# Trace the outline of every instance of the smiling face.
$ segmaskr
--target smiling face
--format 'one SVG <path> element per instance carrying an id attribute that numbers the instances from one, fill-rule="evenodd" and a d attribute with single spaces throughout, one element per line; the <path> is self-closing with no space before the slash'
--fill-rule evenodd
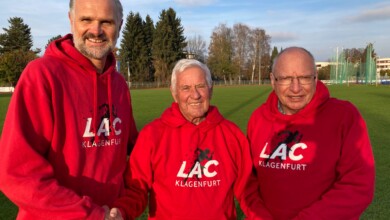
<path id="1" fill-rule="evenodd" d="M 315 67 L 314 60 L 307 52 L 299 48 L 287 48 L 278 58 L 275 64 L 274 70 L 271 74 L 271 84 L 278 98 L 282 108 L 285 114 L 290 115 L 297 113 L 301 110 L 310 102 L 314 95 L 316 87 L 317 78 L 313 78 L 317 76 Z M 286 85 L 282 85 L 277 79 L 287 77 L 294 77 L 290 84 Z M 312 75 L 311 81 L 307 84 L 303 84 L 295 77 L 307 77 Z"/>
<path id="2" fill-rule="evenodd" d="M 118 9 L 113 0 L 75 0 L 73 8 L 69 13 L 69 17 L 74 40 L 75 47 L 84 55 L 95 64 L 99 64 L 104 63 L 107 56 L 115 47 L 118 38 L 122 20 L 118 15 Z"/>
<path id="3" fill-rule="evenodd" d="M 207 112 L 209 108 L 212 89 L 209 86 L 206 80 L 205 74 L 201 68 L 194 66 L 186 69 L 180 73 L 177 72 L 176 87 L 171 87 L 171 92 L 174 99 L 178 104 L 181 112 L 184 117 L 189 121 L 194 124 L 198 124 L 205 119 Z"/>

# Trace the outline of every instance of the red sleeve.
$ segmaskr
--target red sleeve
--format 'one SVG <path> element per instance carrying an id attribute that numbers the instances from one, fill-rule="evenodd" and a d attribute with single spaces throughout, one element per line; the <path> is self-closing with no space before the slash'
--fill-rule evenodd
<path id="1" fill-rule="evenodd" d="M 295 219 L 358 219 L 363 212 L 372 201 L 374 192 L 375 172 L 373 154 L 365 122 L 360 115 L 356 108 L 352 108 L 350 115 L 346 122 L 342 124 L 343 136 L 342 149 L 339 163 L 336 170 L 338 177 L 333 186 L 322 196 L 320 200 L 314 203 L 309 207 L 301 211 Z"/>
<path id="2" fill-rule="evenodd" d="M 257 219 L 259 220 L 272 219 L 272 217 L 268 210 L 265 207 L 261 199 L 257 181 L 256 177 L 254 175 L 254 171 L 248 142 L 245 136 L 240 132 L 237 136 L 239 140 L 241 148 L 240 156 L 237 157 L 236 163 L 238 168 L 238 176 L 234 186 L 234 193 L 239 203 L 241 208 L 248 219 Z"/>
<path id="3" fill-rule="evenodd" d="M 22 75 L 15 92 L 12 96 L 5 121 L 2 136 L 0 142 L 0 188 L 7 197 L 21 209 L 25 210 L 33 215 L 47 219 L 56 219 L 59 215 L 65 219 L 75 218 L 80 219 L 98 219 L 104 217 L 104 209 L 93 203 L 89 197 L 80 197 L 73 191 L 58 184 L 52 167 L 45 157 L 50 147 L 54 123 L 51 105 L 50 89 L 49 84 L 41 75 L 36 72 L 31 71 L 31 68 L 27 68 Z"/>
<path id="4" fill-rule="evenodd" d="M 134 219 L 143 213 L 148 204 L 148 194 L 152 184 L 151 151 L 153 144 L 151 138 L 156 136 L 146 126 L 140 133 L 137 139 L 136 145 L 131 153 L 128 165 L 126 170 L 125 177 L 125 195 L 120 198 L 114 203 L 113 207 L 118 207 L 121 211 L 125 219 Z"/>

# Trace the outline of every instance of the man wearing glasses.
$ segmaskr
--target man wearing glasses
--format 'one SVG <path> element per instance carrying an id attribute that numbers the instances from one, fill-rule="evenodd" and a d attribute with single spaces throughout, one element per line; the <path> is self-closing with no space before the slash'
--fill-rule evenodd
<path id="1" fill-rule="evenodd" d="M 331 98 L 327 88 L 317 77 L 314 56 L 304 48 L 294 47 L 284 49 L 275 59 L 270 77 L 273 90 L 265 103 L 255 110 L 249 121 L 247 131 L 252 153 L 252 159 L 257 175 L 261 195 L 266 208 L 274 219 L 358 219 L 371 202 L 373 197 L 375 175 L 373 154 L 365 122 L 356 107 L 349 102 Z"/>

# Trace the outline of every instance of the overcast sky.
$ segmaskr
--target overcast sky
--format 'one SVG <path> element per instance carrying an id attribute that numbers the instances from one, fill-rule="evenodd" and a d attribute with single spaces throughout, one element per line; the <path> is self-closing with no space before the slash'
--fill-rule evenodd
<path id="1" fill-rule="evenodd" d="M 161 11 L 170 7 L 174 9 L 181 20 L 186 38 L 200 34 L 208 44 L 213 29 L 223 23 L 230 27 L 237 23 L 245 24 L 253 28 L 263 28 L 271 38 L 271 47 L 284 48 L 290 46 L 299 46 L 304 47 L 313 53 L 317 61 L 326 61 L 335 54 L 337 49 L 350 48 L 365 48 L 368 43 L 373 43 L 377 55 L 381 57 L 390 57 L 390 0 L 384 0 L 241 0 L 122 0 L 124 11 L 124 21 L 130 11 L 140 14 L 144 20 L 147 14 L 153 19 L 155 24 L 157 22 Z M 35 48 L 39 48 L 43 50 L 49 39 L 55 36 L 67 34 L 70 30 L 67 14 L 69 0 L 0 0 L 0 33 L 4 33 L 3 28 L 9 28 L 9 17 L 21 17 L 30 28 Z M 117 46 L 121 45 L 119 40 Z"/>

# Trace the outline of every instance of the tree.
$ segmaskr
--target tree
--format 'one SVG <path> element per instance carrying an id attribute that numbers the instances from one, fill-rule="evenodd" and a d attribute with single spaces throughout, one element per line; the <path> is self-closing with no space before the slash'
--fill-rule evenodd
<path id="1" fill-rule="evenodd" d="M 150 80 L 148 65 L 148 51 L 147 47 L 145 34 L 144 23 L 139 13 L 135 14 L 131 11 L 127 17 L 125 26 L 123 32 L 123 37 L 121 41 L 121 47 L 119 51 L 120 69 L 121 73 L 126 73 L 130 74 L 126 77 L 131 77 L 130 81 L 142 82 Z"/>
<path id="2" fill-rule="evenodd" d="M 154 80 L 154 71 L 153 62 L 152 51 L 153 37 L 155 29 L 153 21 L 149 15 L 147 15 L 145 21 L 144 26 L 145 42 L 147 49 L 147 64 L 149 76 L 149 80 L 152 81 Z"/>
<path id="3" fill-rule="evenodd" d="M 382 77 L 386 77 L 386 80 L 390 75 L 390 69 L 385 69 L 387 70 L 382 69 L 381 71 L 380 69 L 380 76 Z"/>
<path id="4" fill-rule="evenodd" d="M 373 49 L 374 47 L 373 48 L 373 43 L 368 43 L 368 44 L 364 50 L 362 54 L 361 60 L 363 60 L 360 62 L 365 63 L 367 62 L 367 57 L 372 57 L 370 58 L 375 59 L 377 55 L 376 54 L 375 50 Z M 371 56 L 367 56 L 367 51 L 368 53 L 369 48 L 372 48 Z"/>
<path id="5" fill-rule="evenodd" d="M 345 55 L 346 60 L 351 63 L 360 63 L 363 57 L 362 58 L 364 50 L 363 48 L 352 48 L 348 49 L 349 48 L 343 50 L 343 51 Z"/>
<path id="6" fill-rule="evenodd" d="M 47 47 L 48 47 L 50 43 L 56 40 L 61 38 L 63 36 L 60 35 L 58 35 L 49 39 L 47 45 L 46 43 L 45 49 L 47 49 Z"/>
<path id="7" fill-rule="evenodd" d="M 249 44 L 249 38 L 250 28 L 246 25 L 239 23 L 234 25 L 232 30 L 234 54 L 233 52 L 233 60 L 237 67 L 238 71 L 238 76 L 240 80 L 243 75 L 244 77 L 243 72 L 245 68 L 246 61 L 248 60 Z"/>
<path id="8" fill-rule="evenodd" d="M 205 62 L 206 54 L 206 43 L 200 35 L 195 35 L 195 36 L 187 38 L 187 45 L 186 50 L 188 54 L 189 55 L 193 55 L 195 59 L 197 59 L 202 62 Z"/>
<path id="9" fill-rule="evenodd" d="M 232 36 L 232 30 L 225 24 L 220 24 L 213 30 L 209 47 L 209 53 L 207 62 L 214 79 L 220 80 L 222 79 L 226 80 L 227 78 L 232 79 L 237 71 L 236 71 L 232 62 L 233 53 Z"/>
<path id="10" fill-rule="evenodd" d="M 23 70 L 29 62 L 37 57 L 36 54 L 40 53 L 40 49 L 37 49 L 34 51 L 31 50 L 33 43 L 31 34 L 30 29 L 28 25 L 24 24 L 23 19 L 18 17 L 13 17 L 8 20 L 10 24 L 10 28 L 3 28 L 4 33 L 0 34 L 0 82 L 10 84 L 14 86 L 17 82 Z"/>
<path id="11" fill-rule="evenodd" d="M 252 71 L 251 76 L 251 80 L 253 84 L 254 80 L 256 71 L 259 84 L 261 84 L 262 79 L 269 74 L 268 68 L 270 61 L 270 46 L 269 42 L 271 37 L 265 33 L 265 30 L 258 28 L 256 28 L 250 31 L 250 35 L 249 42 L 250 40 L 249 53 L 249 59 Z"/>
<path id="12" fill-rule="evenodd" d="M 174 64 L 180 59 L 185 57 L 184 50 L 186 46 L 185 38 L 183 35 L 184 29 L 181 24 L 181 19 L 176 17 L 176 12 L 171 8 L 167 9 L 169 10 L 164 10 L 160 13 L 159 20 L 156 24 L 155 35 L 154 33 L 152 51 L 153 62 L 155 70 L 155 80 L 159 82 L 168 82 L 170 73 L 173 68 Z"/>
<path id="13" fill-rule="evenodd" d="M 0 81 L 4 84 L 10 85 L 15 87 L 23 70 L 31 60 L 32 60 L 38 57 L 37 56 L 34 52 L 30 50 L 28 51 L 24 51 L 20 49 L 16 50 L 15 50 L 3 53 L 4 54 L 0 56 Z"/>
<path id="14" fill-rule="evenodd" d="M 327 65 L 327 66 L 322 67 L 319 69 L 318 70 L 318 79 L 321 80 L 328 80 L 330 79 L 331 65 Z"/>
<path id="15" fill-rule="evenodd" d="M 30 29 L 28 25 L 24 24 L 23 19 L 19 17 L 13 17 L 8 20 L 10 27 L 8 28 L 3 28 L 3 29 L 5 33 L 0 34 L 0 55 L 4 53 L 13 51 L 17 50 L 26 51 L 30 51 L 33 45 L 33 43 Z M 35 52 L 35 53 L 39 53 L 40 51 L 38 48 Z"/>
<path id="16" fill-rule="evenodd" d="M 274 46 L 274 47 L 271 54 L 270 68 L 269 71 L 272 72 L 273 60 L 274 62 L 275 57 L 279 54 L 278 50 L 276 46 Z"/>

